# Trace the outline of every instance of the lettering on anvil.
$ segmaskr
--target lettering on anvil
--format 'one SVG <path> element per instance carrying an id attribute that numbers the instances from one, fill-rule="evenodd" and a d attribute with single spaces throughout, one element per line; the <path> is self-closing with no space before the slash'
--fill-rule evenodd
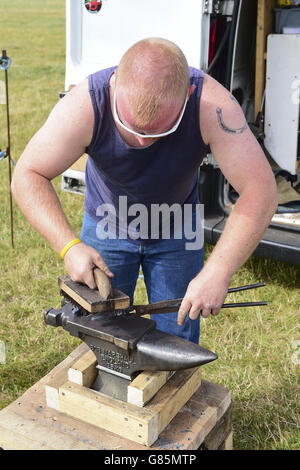
<path id="1" fill-rule="evenodd" d="M 95 345 L 90 345 L 90 349 L 97 354 L 99 361 L 103 365 L 108 368 L 121 373 L 124 369 L 128 369 L 132 366 L 136 364 L 134 361 L 127 356 L 118 352 L 112 351 L 108 349 L 101 348 Z"/>

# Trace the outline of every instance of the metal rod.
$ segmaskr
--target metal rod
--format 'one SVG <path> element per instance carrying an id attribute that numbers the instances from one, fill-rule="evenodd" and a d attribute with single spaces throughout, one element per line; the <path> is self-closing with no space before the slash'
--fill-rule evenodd
<path id="1" fill-rule="evenodd" d="M 252 284 L 238 287 L 228 289 L 228 293 L 236 292 L 246 290 L 262 287 L 266 285 L 267 284 L 263 282 L 263 283 Z"/>
<path id="2" fill-rule="evenodd" d="M 12 248 L 14 248 L 14 244 L 13 223 L 13 208 L 11 188 L 11 173 L 12 175 L 11 166 L 10 141 L 10 127 L 9 108 L 8 85 L 8 72 L 6 68 L 5 70 L 5 75 L 6 97 L 6 104 L 7 126 L 7 139 L 8 143 L 6 151 L 6 154 L 8 158 L 9 185 L 10 207 L 10 224 L 11 238 L 11 242 Z M 4 59 L 8 59 L 7 58 L 6 50 L 2 50 L 2 56 Z"/>
<path id="3" fill-rule="evenodd" d="M 140 316 L 148 314 L 162 314 L 173 313 L 177 311 L 178 311 L 179 307 L 178 305 L 174 305 L 172 306 L 167 306 L 159 308 L 153 308 L 147 309 L 146 306 L 142 309 L 137 309 L 135 313 Z M 227 308 L 246 307 L 250 307 L 263 306 L 267 305 L 267 302 L 263 301 L 258 301 L 260 302 L 252 302 L 230 303 L 224 304 L 220 307 L 223 308 Z"/>
<path id="4" fill-rule="evenodd" d="M 176 298 L 178 299 L 166 300 L 157 302 L 152 304 L 146 305 L 134 305 L 133 308 L 137 311 L 135 312 L 140 312 L 144 311 L 148 313 L 156 313 L 153 311 L 159 311 L 160 308 L 164 311 L 161 313 L 168 313 L 178 310 L 179 306 L 183 299 L 184 298 Z M 246 290 L 262 287 L 266 285 L 266 283 L 257 283 L 255 284 L 247 285 L 228 289 L 228 293 L 236 292 Z M 247 306 L 246 303 L 240 304 L 235 303 L 233 304 L 224 304 L 224 305 Z M 248 302 L 249 306 L 255 306 L 259 303 L 252 303 L 252 304 Z M 261 304 L 266 306 L 266 303 Z M 146 314 L 145 312 L 140 314 Z"/>
<path id="5" fill-rule="evenodd" d="M 233 303 L 223 304 L 221 308 L 227 308 L 244 307 L 259 306 L 263 306 L 268 304 L 266 303 L 268 302 L 262 301 L 258 302 L 249 302 Z"/>

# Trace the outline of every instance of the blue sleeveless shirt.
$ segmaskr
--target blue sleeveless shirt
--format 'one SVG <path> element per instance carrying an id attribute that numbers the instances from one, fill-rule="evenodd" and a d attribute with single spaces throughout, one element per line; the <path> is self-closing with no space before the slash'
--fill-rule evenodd
<path id="1" fill-rule="evenodd" d="M 116 67 L 112 67 L 95 73 L 88 77 L 89 90 L 94 112 L 94 126 L 92 139 L 86 150 L 89 156 L 86 166 L 86 188 L 84 209 L 94 220 L 98 221 L 102 218 L 97 215 L 97 208 L 102 204 L 112 204 L 116 209 L 118 219 L 119 196 L 127 196 L 127 206 L 137 203 L 144 204 L 150 210 L 152 204 L 167 204 L 171 207 L 174 203 L 181 204 L 195 204 L 199 202 L 198 195 L 198 182 L 199 166 L 208 150 L 201 136 L 199 120 L 199 106 L 204 76 L 203 71 L 190 67 L 190 84 L 197 86 L 189 99 L 180 125 L 174 133 L 159 139 L 149 146 L 144 148 L 132 147 L 123 140 L 115 124 L 111 111 L 109 89 L 109 81 Z M 133 241 L 140 243 L 149 243 L 154 240 L 141 238 Z M 128 216 L 128 223 L 133 219 Z"/>

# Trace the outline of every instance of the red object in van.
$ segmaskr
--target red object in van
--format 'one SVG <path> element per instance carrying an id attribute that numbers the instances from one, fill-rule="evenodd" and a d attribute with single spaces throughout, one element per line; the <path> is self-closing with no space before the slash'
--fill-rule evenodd
<path id="1" fill-rule="evenodd" d="M 98 0 L 96 0 L 89 1 L 86 5 L 90 11 L 96 11 L 100 8 L 102 4 L 102 0 L 96 1 Z"/>

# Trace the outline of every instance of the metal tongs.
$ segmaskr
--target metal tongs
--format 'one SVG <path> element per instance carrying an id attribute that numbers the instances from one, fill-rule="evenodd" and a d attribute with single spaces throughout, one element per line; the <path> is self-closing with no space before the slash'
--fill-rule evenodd
<path id="1" fill-rule="evenodd" d="M 146 305 L 133 305 L 130 310 L 135 312 L 136 314 L 140 316 L 148 314 L 154 314 L 171 313 L 179 310 L 183 298 L 174 299 L 161 301 Z M 223 304 L 221 308 L 249 307 L 262 306 L 267 305 L 267 302 L 263 301 L 257 302 L 249 302 L 231 303 L 227 303 Z M 228 289 L 228 293 L 236 292 L 240 291 L 253 289 L 265 286 L 267 283 L 258 283 Z"/>

